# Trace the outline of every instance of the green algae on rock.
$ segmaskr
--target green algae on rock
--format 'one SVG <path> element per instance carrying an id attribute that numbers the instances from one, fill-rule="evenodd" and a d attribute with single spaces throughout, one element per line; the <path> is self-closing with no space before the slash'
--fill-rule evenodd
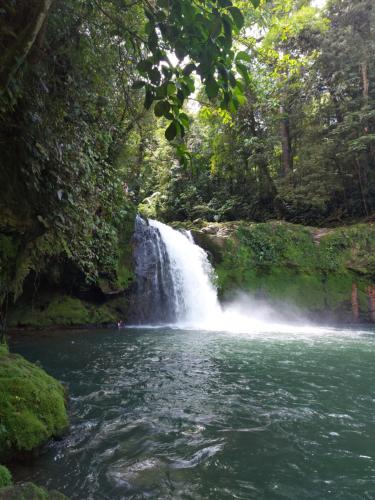
<path id="1" fill-rule="evenodd" d="M 0 351 L 0 459 L 5 460 L 35 450 L 51 438 L 62 436 L 68 425 L 68 419 L 66 409 L 64 388 L 59 382 L 50 376 L 41 368 L 29 362 L 19 355 L 9 353 L 3 346 Z"/>

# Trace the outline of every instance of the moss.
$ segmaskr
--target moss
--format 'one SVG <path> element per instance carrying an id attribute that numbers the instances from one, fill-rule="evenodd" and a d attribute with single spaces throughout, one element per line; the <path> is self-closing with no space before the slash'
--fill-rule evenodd
<path id="1" fill-rule="evenodd" d="M 92 313 L 92 317 L 91 322 L 96 324 L 100 324 L 113 323 L 117 321 L 118 317 L 113 309 L 107 304 L 104 304 L 98 307 L 93 307 Z"/>
<path id="2" fill-rule="evenodd" d="M 6 486 L 10 486 L 12 483 L 12 477 L 10 472 L 5 466 L 1 465 L 0 466 L 0 489 Z"/>
<path id="3" fill-rule="evenodd" d="M 54 324 L 64 324 L 68 321 L 72 324 L 80 324 L 89 322 L 90 317 L 87 309 L 79 299 L 64 295 L 64 296 L 57 298 L 51 302 L 45 312 L 46 320 Z"/>
<path id="4" fill-rule="evenodd" d="M 11 311 L 9 322 L 10 326 L 21 326 L 26 325 L 37 328 L 55 325 L 76 325 L 89 323 L 91 319 L 90 311 L 85 306 L 83 302 L 77 298 L 74 298 L 67 295 L 56 295 L 45 305 L 44 300 L 39 304 L 33 307 L 29 305 L 21 305 L 17 308 Z"/>
<path id="5" fill-rule="evenodd" d="M 8 353 L 8 347 L 6 343 L 0 343 L 0 356 Z"/>
<path id="6" fill-rule="evenodd" d="M 321 275 L 307 272 L 302 273 L 297 269 L 291 269 L 279 267 L 277 268 L 272 268 L 268 274 L 259 276 L 259 280 L 260 288 L 265 291 L 265 295 L 273 299 L 278 300 L 282 299 L 287 302 L 294 304 L 302 308 L 308 308 L 313 311 L 321 309 L 325 307 L 324 296 L 324 286 Z M 300 293 L 303 289 L 304 293 Z"/>
<path id="7" fill-rule="evenodd" d="M 38 486 L 32 483 L 17 484 L 19 485 L 9 486 L 4 488 L 0 488 L 0 500 L 68 500 L 66 496 L 56 491 L 48 491 L 44 488 Z"/>
<path id="8" fill-rule="evenodd" d="M 126 219 L 122 223 L 119 229 L 119 256 L 117 266 L 117 282 L 119 287 L 123 289 L 128 287 L 134 278 L 133 267 L 133 252 L 132 239 L 134 231 L 134 223 L 136 215 L 135 207 L 132 207 Z"/>
<path id="9" fill-rule="evenodd" d="M 118 262 L 117 273 L 118 280 L 117 282 L 119 287 L 123 289 L 127 288 L 134 278 L 134 274 L 132 268 L 132 264 L 129 262 L 127 257 L 123 251 Z"/>
<path id="10" fill-rule="evenodd" d="M 210 237 L 209 245 L 206 244 L 207 237 L 203 237 L 197 240 L 213 254 L 220 294 L 224 296 L 239 288 L 267 298 L 290 302 L 304 309 L 315 312 L 331 312 L 340 318 L 349 318 L 351 311 L 351 291 L 353 282 L 357 285 L 361 313 L 365 319 L 368 312 L 367 287 L 375 281 L 375 224 L 358 224 L 354 226 L 325 230 L 278 222 L 272 222 L 257 224 L 242 222 L 229 236 L 224 243 L 220 242 L 220 258 L 217 258 L 217 252 L 212 252 L 215 236 Z"/>
<path id="11" fill-rule="evenodd" d="M 115 255 L 113 259 L 107 267 L 105 271 L 100 273 L 98 284 L 102 292 L 106 295 L 111 295 L 122 292 L 128 288 L 134 278 L 133 267 L 133 251 L 132 242 L 136 213 L 136 207 L 131 203 L 126 203 L 116 220 L 113 224 L 117 232 L 116 245 L 116 249 L 112 249 Z"/>
<path id="12" fill-rule="evenodd" d="M 27 361 L 19 355 L 12 354 L 2 351 L 0 357 L 0 457 L 7 458 L 18 453 L 35 449 L 52 437 L 57 437 L 66 429 L 68 422 L 65 404 L 65 393 L 61 384 L 50 376 L 39 367 Z"/>

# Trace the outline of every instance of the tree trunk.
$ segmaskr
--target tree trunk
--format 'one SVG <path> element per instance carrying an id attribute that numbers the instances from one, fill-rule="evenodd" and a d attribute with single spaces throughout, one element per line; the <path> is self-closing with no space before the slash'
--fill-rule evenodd
<path id="1" fill-rule="evenodd" d="M 359 184 L 362 202 L 364 211 L 364 215 L 369 216 L 369 213 L 365 194 L 362 179 L 361 170 L 361 166 L 360 162 L 357 157 L 356 161 L 357 169 L 357 173 Z"/>
<path id="2" fill-rule="evenodd" d="M 368 100 L 369 94 L 369 78 L 368 65 L 367 61 L 361 63 L 362 86 L 362 93 L 365 100 Z"/>
<path id="3" fill-rule="evenodd" d="M 281 161 L 281 172 L 283 176 L 287 175 L 292 169 L 292 158 L 291 145 L 290 132 L 289 117 L 283 105 L 280 105 L 280 114 L 281 118 L 280 125 L 280 133 L 282 150 Z"/>
<path id="4" fill-rule="evenodd" d="M 370 285 L 367 289 L 367 293 L 368 299 L 369 308 L 370 320 L 373 322 L 375 322 L 375 287 L 374 285 Z"/>
<path id="5" fill-rule="evenodd" d="M 359 308 L 358 291 L 357 286 L 354 282 L 352 285 L 351 301 L 352 309 L 352 317 L 353 321 L 358 321 L 359 319 Z"/>
<path id="6" fill-rule="evenodd" d="M 39 0 L 39 2 L 35 2 L 28 18 L 28 23 L 18 36 L 15 46 L 9 48 L 9 52 L 5 55 L 1 65 L 2 67 L 0 71 L 0 91 L 1 91 L 7 88 L 12 77 L 14 77 L 22 63 L 24 62 L 33 46 L 46 20 L 50 8 L 54 0 Z"/>

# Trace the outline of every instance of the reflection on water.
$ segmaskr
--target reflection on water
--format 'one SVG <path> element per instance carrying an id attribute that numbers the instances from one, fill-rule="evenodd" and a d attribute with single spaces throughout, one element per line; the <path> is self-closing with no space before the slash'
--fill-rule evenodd
<path id="1" fill-rule="evenodd" d="M 53 444 L 33 465 L 15 470 L 16 478 L 32 480 L 63 492 L 74 499 L 182 498 L 187 499 L 279 499 L 329 498 L 352 499 L 375 498 L 375 335 L 369 330 L 359 331 L 308 328 L 276 328 L 269 331 L 258 331 L 251 334 L 165 329 L 142 329 L 66 332 L 31 339 L 25 336 L 16 339 L 12 348 L 34 361 L 38 359 L 49 372 L 67 384 L 71 399 L 71 434 L 62 441 Z"/>

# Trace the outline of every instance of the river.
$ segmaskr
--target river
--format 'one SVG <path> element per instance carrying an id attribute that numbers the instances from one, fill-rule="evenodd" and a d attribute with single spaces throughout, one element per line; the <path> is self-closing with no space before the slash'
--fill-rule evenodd
<path id="1" fill-rule="evenodd" d="M 29 480 L 61 491 L 73 499 L 234 499 L 374 499 L 375 492 L 375 329 L 347 330 L 312 327 L 306 330 L 292 327 L 281 331 L 256 331 L 251 334 L 161 328 L 54 332 L 37 336 L 17 336 L 12 342 L 12 349 L 32 361 L 39 361 L 46 370 L 67 385 L 70 397 L 71 432 L 64 440 L 49 445 L 45 454 L 29 465 L 14 469 L 15 479 Z"/>

